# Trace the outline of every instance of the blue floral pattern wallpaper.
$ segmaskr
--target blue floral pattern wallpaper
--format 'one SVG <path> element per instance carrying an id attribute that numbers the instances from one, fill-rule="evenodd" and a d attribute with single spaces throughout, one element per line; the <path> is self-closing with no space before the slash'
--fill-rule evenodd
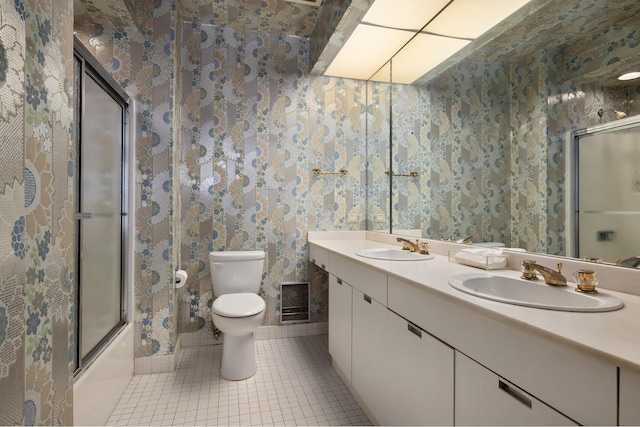
<path id="1" fill-rule="evenodd" d="M 74 237 L 72 185 L 73 139 L 72 92 L 73 34 L 67 29 L 73 27 L 73 6 L 70 0 L 14 0 L 1 2 L 0 11 L 0 153 L 0 243 L 4 248 L 0 256 L 0 402 L 0 425 L 72 424 L 72 389 L 74 317 L 73 295 Z"/>

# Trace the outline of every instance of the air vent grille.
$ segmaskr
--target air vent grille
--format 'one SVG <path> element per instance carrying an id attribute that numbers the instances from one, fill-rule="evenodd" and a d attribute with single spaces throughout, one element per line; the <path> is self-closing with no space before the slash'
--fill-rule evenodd
<path id="1" fill-rule="evenodd" d="M 309 282 L 285 282 L 281 284 L 281 323 L 304 322 L 309 321 Z"/>

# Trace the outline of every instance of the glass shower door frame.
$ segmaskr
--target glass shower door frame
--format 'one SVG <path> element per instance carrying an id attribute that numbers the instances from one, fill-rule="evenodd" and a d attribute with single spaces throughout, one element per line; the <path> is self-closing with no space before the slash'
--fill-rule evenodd
<path id="1" fill-rule="evenodd" d="M 579 224 L 579 186 L 579 175 L 578 171 L 579 157 L 579 139 L 587 136 L 604 134 L 620 130 L 636 128 L 640 128 L 640 116 L 636 115 L 628 118 L 613 121 L 587 128 L 567 132 L 565 140 L 565 190 L 567 193 L 565 208 L 566 236 L 566 256 L 572 257 L 583 256 L 586 254 L 579 254 L 580 241 Z"/>
<path id="2" fill-rule="evenodd" d="M 122 329 L 127 323 L 128 313 L 127 282 L 128 259 L 127 252 L 129 235 L 128 231 L 128 202 L 129 162 L 128 158 L 129 132 L 129 98 L 121 88 L 92 56 L 80 42 L 76 40 L 74 44 L 74 51 L 77 62 L 76 71 L 79 76 L 79 85 L 76 83 L 77 97 L 76 107 L 78 111 L 76 118 L 76 165 L 75 170 L 76 218 L 77 234 L 76 238 L 77 246 L 75 283 L 75 312 L 76 316 L 75 333 L 75 374 L 79 373 L 91 363 L 95 358 Z M 99 343 L 83 356 L 82 335 L 83 309 L 80 303 L 82 296 L 82 286 L 81 282 L 82 272 L 81 258 L 82 244 L 82 222 L 91 219 L 91 213 L 81 211 L 82 203 L 81 171 L 82 153 L 81 149 L 85 131 L 82 126 L 82 119 L 85 115 L 85 79 L 91 79 L 122 108 L 122 132 L 120 136 L 122 144 L 120 156 L 121 160 L 120 187 L 120 258 L 119 321 L 101 338 Z"/>

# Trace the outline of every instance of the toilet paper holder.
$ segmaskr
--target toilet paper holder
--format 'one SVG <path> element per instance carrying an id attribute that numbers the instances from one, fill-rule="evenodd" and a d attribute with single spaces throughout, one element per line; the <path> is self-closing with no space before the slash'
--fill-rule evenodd
<path id="1" fill-rule="evenodd" d="M 178 289 L 182 287 L 183 287 L 187 280 L 188 276 L 185 270 L 177 270 L 175 274 L 175 287 Z"/>

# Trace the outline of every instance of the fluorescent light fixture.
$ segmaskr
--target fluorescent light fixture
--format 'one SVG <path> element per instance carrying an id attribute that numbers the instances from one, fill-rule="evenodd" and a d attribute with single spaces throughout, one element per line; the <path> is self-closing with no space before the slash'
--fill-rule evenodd
<path id="1" fill-rule="evenodd" d="M 413 30 L 415 33 L 421 29 L 448 4 L 450 0 L 376 0 L 370 7 L 361 22 L 368 23 L 379 26 L 391 28 Z"/>
<path id="2" fill-rule="evenodd" d="M 454 0 L 451 4 L 444 9 L 423 31 L 445 36 L 461 38 L 473 39 L 477 38 L 529 2 L 531 0 Z"/>
<path id="3" fill-rule="evenodd" d="M 626 73 L 618 77 L 618 80 L 624 81 L 631 80 L 635 79 L 640 78 L 640 72 L 628 72 L 630 73 Z"/>
<path id="4" fill-rule="evenodd" d="M 324 74 L 332 76 L 366 80 L 388 81 L 389 71 L 382 67 L 393 57 L 393 83 L 411 84 L 448 58 L 532 0 L 375 0 L 369 8 L 362 21 L 356 28 L 327 69 Z"/>
<path id="5" fill-rule="evenodd" d="M 383 67 L 378 70 L 369 80 L 379 82 L 384 82 L 391 83 L 392 76 L 391 75 L 391 61 L 389 61 L 385 63 Z"/>
<path id="6" fill-rule="evenodd" d="M 414 35 L 414 31 L 397 30 L 363 24 L 359 24 L 341 49 L 324 74 L 326 75 L 365 80 L 369 79 L 375 73 Z"/>
<path id="7" fill-rule="evenodd" d="M 420 33 L 415 37 L 401 50 L 392 58 L 393 83 L 411 84 L 455 53 L 470 43 L 470 41 L 461 39 L 437 36 L 429 34 Z"/>

